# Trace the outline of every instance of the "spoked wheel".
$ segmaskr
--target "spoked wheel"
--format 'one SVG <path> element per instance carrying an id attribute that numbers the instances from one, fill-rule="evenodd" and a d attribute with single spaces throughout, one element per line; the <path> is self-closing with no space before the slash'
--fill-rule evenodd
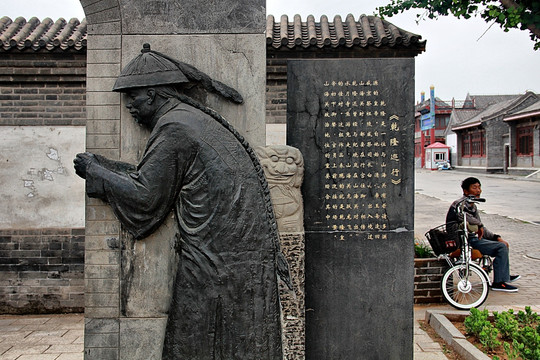
<path id="1" fill-rule="evenodd" d="M 469 277 L 465 279 L 465 265 L 459 264 L 448 269 L 443 276 L 441 284 L 441 289 L 444 297 L 451 305 L 461 310 L 465 310 L 480 306 L 487 298 L 489 290 L 489 281 L 482 270 L 473 265 L 469 265 Z"/>

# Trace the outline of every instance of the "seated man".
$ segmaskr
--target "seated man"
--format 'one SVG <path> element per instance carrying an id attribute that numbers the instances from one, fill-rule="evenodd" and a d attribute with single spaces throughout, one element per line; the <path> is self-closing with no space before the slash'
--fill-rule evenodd
<path id="1" fill-rule="evenodd" d="M 493 233 L 486 228 L 481 221 L 479 213 L 475 204 L 473 203 L 464 202 L 463 210 L 467 213 L 467 222 L 471 225 L 475 226 L 479 229 L 474 233 L 469 233 L 469 241 L 472 247 L 479 250 L 483 254 L 494 257 L 494 280 L 492 286 L 492 290 L 496 291 L 513 292 L 517 292 L 519 289 L 507 283 L 519 280 L 520 275 L 510 275 L 509 268 L 509 244 L 498 235 Z M 469 177 L 462 181 L 461 186 L 463 190 L 463 197 L 453 202 L 447 213 L 446 223 L 459 222 L 463 222 L 463 215 L 457 213 L 457 204 L 461 202 L 465 197 L 473 196 L 479 198 L 482 190 L 480 182 L 477 178 Z"/>

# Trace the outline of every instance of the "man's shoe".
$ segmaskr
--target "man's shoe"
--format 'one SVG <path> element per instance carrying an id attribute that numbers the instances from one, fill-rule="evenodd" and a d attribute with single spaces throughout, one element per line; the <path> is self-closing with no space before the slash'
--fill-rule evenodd
<path id="1" fill-rule="evenodd" d="M 504 282 L 499 282 L 501 283 L 493 283 L 493 284 L 491 288 L 494 291 L 513 292 L 518 292 L 518 288 L 515 287 Z"/>
<path id="2" fill-rule="evenodd" d="M 510 280 L 508 281 L 509 283 L 519 280 L 521 277 L 521 275 L 510 275 Z"/>

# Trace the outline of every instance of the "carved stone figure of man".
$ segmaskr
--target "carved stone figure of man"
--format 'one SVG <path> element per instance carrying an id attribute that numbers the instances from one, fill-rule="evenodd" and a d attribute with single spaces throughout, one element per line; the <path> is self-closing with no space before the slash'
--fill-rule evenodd
<path id="1" fill-rule="evenodd" d="M 180 257 L 166 332 L 162 359 L 282 359 L 280 315 L 276 272 L 286 278 L 288 270 L 280 252 L 275 221 L 269 199 L 269 192 L 254 152 L 221 116 L 183 94 L 184 87 L 198 80 L 208 89 L 239 103 L 242 97 L 232 89 L 211 79 L 190 66 L 153 51 L 145 43 L 145 49 L 124 68 L 113 89 L 127 94 L 127 107 L 136 121 L 149 129 L 151 133 L 142 159 L 137 166 L 114 161 L 89 153 L 79 154 L 74 161 L 77 174 L 86 179 L 86 189 L 88 196 L 102 199 L 111 206 L 124 227 L 137 239 L 143 239 L 156 230 L 173 210 L 179 229 L 177 248 Z"/>

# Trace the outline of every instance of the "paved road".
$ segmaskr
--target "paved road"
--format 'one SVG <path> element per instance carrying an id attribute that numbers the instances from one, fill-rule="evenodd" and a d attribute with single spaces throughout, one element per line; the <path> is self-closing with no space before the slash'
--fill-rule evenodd
<path id="1" fill-rule="evenodd" d="M 440 171 L 416 170 L 415 192 L 426 195 L 451 203 L 462 194 L 460 184 L 463 179 L 469 176 L 476 176 L 481 182 L 483 191 L 482 195 L 487 201 L 477 207 L 486 213 L 500 215 L 533 223 L 540 224 L 540 181 L 527 180 L 522 177 L 514 177 L 502 175 L 472 174 L 459 171 Z"/>

